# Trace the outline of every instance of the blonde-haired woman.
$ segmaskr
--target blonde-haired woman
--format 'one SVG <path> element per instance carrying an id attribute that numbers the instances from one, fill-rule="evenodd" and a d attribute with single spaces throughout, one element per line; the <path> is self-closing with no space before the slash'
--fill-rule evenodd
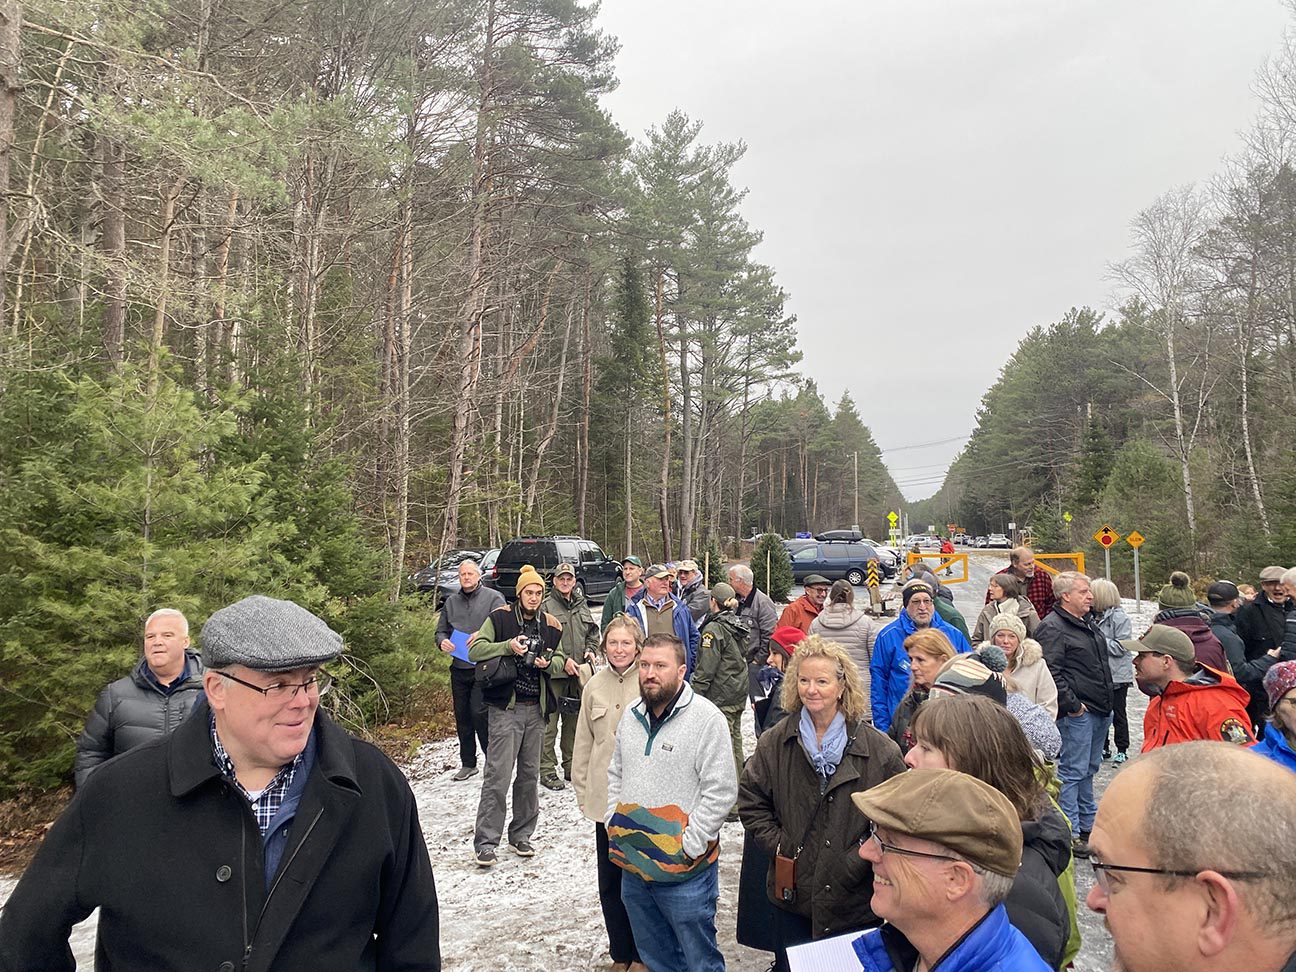
<path id="1" fill-rule="evenodd" d="M 1006 674 L 1011 680 L 1015 691 L 1046 710 L 1053 720 L 1058 716 L 1058 694 L 1056 684 L 1043 656 L 1042 646 L 1027 635 L 1027 631 L 1019 616 L 1014 613 L 1003 613 L 993 617 L 987 627 L 987 641 L 978 647 L 992 644 L 1002 650 L 1007 660 Z"/>
<path id="2" fill-rule="evenodd" d="M 629 919 L 621 899 L 621 869 L 608 860 L 608 839 L 603 820 L 607 805 L 608 770 L 615 746 L 616 732 L 623 714 L 639 697 L 637 661 L 643 640 L 642 630 L 637 620 L 624 613 L 613 617 L 603 632 L 602 649 L 608 664 L 593 676 L 583 689 L 573 749 L 573 785 L 581 813 L 595 824 L 599 896 L 609 940 L 609 952 L 616 968 L 638 972 L 647 968 L 640 963 Z"/>
<path id="3" fill-rule="evenodd" d="M 872 927 L 879 923 L 869 906 L 872 894 L 872 867 L 856 853 L 869 822 L 855 810 L 850 795 L 868 789 L 906 770 L 897 745 L 868 724 L 869 699 L 856 664 L 843 647 L 816 634 L 798 644 L 782 685 L 782 703 L 789 716 L 762 734 L 741 780 L 737 808 L 742 824 L 758 848 L 771 859 L 765 888 L 774 908 L 775 969 L 786 969 L 786 947 L 816 938 Z M 787 864 L 779 865 L 778 858 L 792 861 L 790 881 Z"/>

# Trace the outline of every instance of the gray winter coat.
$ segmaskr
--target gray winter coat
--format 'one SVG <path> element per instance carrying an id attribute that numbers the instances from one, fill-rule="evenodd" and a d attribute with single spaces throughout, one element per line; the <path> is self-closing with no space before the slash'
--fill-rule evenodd
<path id="1" fill-rule="evenodd" d="M 113 757 L 172 732 L 187 717 L 202 694 L 203 665 L 198 652 L 186 651 L 187 676 L 168 695 L 147 675 L 146 662 L 142 657 L 130 674 L 111 683 L 101 692 L 77 742 L 74 769 L 76 788 L 80 788 L 93 770 Z"/>
<path id="2" fill-rule="evenodd" d="M 747 618 L 750 626 L 747 649 L 747 660 L 757 665 L 763 664 L 768 654 L 770 637 L 777 626 L 779 611 L 767 594 L 754 587 L 748 598 L 740 600 L 735 613 L 740 617 Z"/>
<path id="3" fill-rule="evenodd" d="M 689 610 L 696 625 L 700 628 L 703 620 L 710 615 L 710 594 L 699 575 L 699 578 L 681 590 L 678 596 Z"/>
<path id="4" fill-rule="evenodd" d="M 1121 606 L 1117 605 L 1104 611 L 1095 618 L 1096 625 L 1107 639 L 1108 659 L 1114 685 L 1133 684 L 1135 680 L 1133 655 L 1118 644 L 1122 640 L 1129 640 L 1133 637 L 1131 620 Z"/>
<path id="5" fill-rule="evenodd" d="M 505 597 L 498 591 L 479 584 L 470 595 L 461 591 L 450 594 L 443 602 L 435 633 L 437 645 L 449 638 L 452 629 L 475 635 L 493 610 L 506 604 Z M 456 668 L 471 669 L 475 666 L 456 657 L 451 657 L 451 665 Z"/>

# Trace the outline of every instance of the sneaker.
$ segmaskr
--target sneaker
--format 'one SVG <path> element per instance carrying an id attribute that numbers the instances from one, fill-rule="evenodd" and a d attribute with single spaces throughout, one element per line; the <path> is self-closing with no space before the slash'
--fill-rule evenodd
<path id="1" fill-rule="evenodd" d="M 478 866 L 484 868 L 489 868 L 495 866 L 497 862 L 497 856 L 494 848 L 483 848 L 475 852 L 475 861 Z"/>
<path id="2" fill-rule="evenodd" d="M 525 858 L 533 857 L 536 854 L 533 846 L 529 841 L 517 841 L 519 842 L 510 843 L 510 847 L 517 856 Z"/>
<path id="3" fill-rule="evenodd" d="M 479 771 L 477 766 L 466 767 L 466 766 L 461 768 L 453 775 L 452 780 L 457 782 L 466 780 L 476 775 Z"/>
<path id="4" fill-rule="evenodd" d="M 566 788 L 566 784 L 563 779 L 555 774 L 550 774 L 543 777 L 540 781 L 541 785 L 552 791 L 559 791 Z"/>
<path id="5" fill-rule="evenodd" d="M 1128 758 L 1127 753 L 1123 751 L 1119 751 L 1115 756 L 1113 760 L 1114 764 L 1122 764 L 1126 762 Z"/>
<path id="6" fill-rule="evenodd" d="M 1102 754 L 1102 758 L 1104 761 L 1112 759 L 1112 753 L 1109 749 L 1105 748 Z"/>
<path id="7" fill-rule="evenodd" d="M 1081 834 L 1072 840 L 1071 845 L 1072 853 L 1075 858 L 1088 859 L 1091 852 L 1088 842 L 1089 834 L 1086 832 L 1081 832 Z"/>

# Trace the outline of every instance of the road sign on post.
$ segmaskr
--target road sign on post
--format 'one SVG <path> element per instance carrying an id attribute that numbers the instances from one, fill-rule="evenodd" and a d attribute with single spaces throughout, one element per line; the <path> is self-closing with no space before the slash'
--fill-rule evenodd
<path id="1" fill-rule="evenodd" d="M 867 564 L 866 573 L 866 582 L 869 592 L 872 614 L 880 613 L 881 606 L 879 566 L 877 560 L 872 560 Z"/>
<path id="2" fill-rule="evenodd" d="M 1139 549 L 1146 539 L 1137 531 L 1132 531 L 1125 539 L 1133 549 L 1134 559 L 1134 580 L 1137 610 L 1141 610 L 1140 550 Z"/>
<path id="3" fill-rule="evenodd" d="M 895 527 L 897 523 L 899 518 L 897 512 L 892 511 L 887 514 L 887 518 L 889 523 L 891 527 Z"/>
<path id="4" fill-rule="evenodd" d="M 1094 538 L 1099 545 L 1103 547 L 1105 555 L 1105 576 L 1109 581 L 1111 576 L 1110 561 L 1110 550 L 1122 537 L 1109 526 L 1105 524 L 1098 532 L 1094 534 Z"/>

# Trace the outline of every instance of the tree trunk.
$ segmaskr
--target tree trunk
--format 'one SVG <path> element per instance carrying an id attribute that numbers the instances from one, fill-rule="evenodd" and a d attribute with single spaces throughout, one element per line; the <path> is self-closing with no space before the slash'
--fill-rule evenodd
<path id="1" fill-rule="evenodd" d="M 590 466 L 589 438 L 592 394 L 592 367 L 593 355 L 589 321 L 592 291 L 592 276 L 587 276 L 582 312 L 581 336 L 582 340 L 582 367 L 581 418 L 578 436 L 578 446 L 576 499 L 578 530 L 579 535 L 585 537 L 589 535 L 587 529 L 587 502 Z"/>
<path id="2" fill-rule="evenodd" d="M 1180 391 L 1176 355 L 1175 333 L 1178 317 L 1177 309 L 1168 305 L 1165 310 L 1167 317 L 1166 337 L 1170 392 L 1176 439 L 1177 451 L 1180 459 L 1186 508 L 1186 517 L 1190 535 L 1195 538 L 1196 532 L 1195 510 L 1190 465 L 1189 444 L 1186 434 Z"/>
<path id="3" fill-rule="evenodd" d="M 676 322 L 679 332 L 679 369 L 681 385 L 681 433 L 682 473 L 680 489 L 680 558 L 691 558 L 694 521 L 694 489 L 695 471 L 693 449 L 692 397 L 687 321 L 681 314 L 676 313 Z M 678 285 L 678 299 L 683 302 L 683 280 Z"/>
<path id="4" fill-rule="evenodd" d="M 239 190 L 236 186 L 231 188 L 227 202 L 225 228 L 216 253 L 215 301 L 212 315 L 217 328 L 217 347 L 218 357 L 233 358 L 232 340 L 233 322 L 227 320 L 229 267 L 233 240 L 239 204 Z M 232 367 L 223 371 L 227 380 L 233 379 Z"/>
<path id="5" fill-rule="evenodd" d="M 1242 436 L 1247 465 L 1247 473 L 1258 515 L 1265 535 L 1270 537 L 1271 531 L 1260 483 L 1255 464 L 1249 418 L 1249 381 L 1251 349 L 1256 322 L 1258 297 L 1258 258 L 1253 247 L 1251 253 L 1246 322 L 1241 340 L 1237 342 L 1240 370 L 1240 415 Z"/>
<path id="6" fill-rule="evenodd" d="M 659 481 L 658 503 L 663 545 L 662 561 L 672 560 L 671 552 L 673 547 L 669 519 L 668 497 L 671 454 L 671 407 L 670 386 L 663 315 L 663 273 L 659 269 L 656 290 L 656 324 L 659 341 L 659 359 L 662 376 L 663 416 L 663 447 Z"/>
<path id="7" fill-rule="evenodd" d="M 458 377 L 456 401 L 452 419 L 446 505 L 442 542 L 446 548 L 458 545 L 459 510 L 463 489 L 463 476 L 470 421 L 481 362 L 481 328 L 487 283 L 484 261 L 489 197 L 491 189 L 491 130 L 488 109 L 493 99 L 493 57 L 496 8 L 495 0 L 488 0 L 473 158 L 471 227 L 467 251 L 467 289 L 459 314 L 459 338 L 456 347 Z"/>
<path id="8" fill-rule="evenodd" d="M 525 502 L 525 511 L 528 523 L 534 509 L 544 456 L 556 436 L 561 414 L 561 402 L 565 382 L 568 351 L 575 313 L 574 295 L 569 302 L 560 354 L 558 376 L 549 423 L 536 446 L 529 471 Z"/>
<path id="9" fill-rule="evenodd" d="M 396 529 L 396 537 L 392 553 L 392 585 L 389 597 L 390 603 L 395 604 L 399 598 L 404 571 L 404 561 L 408 534 L 410 465 L 410 368 L 412 320 L 413 247 L 412 242 L 413 216 L 413 198 L 412 185 L 407 183 L 401 223 L 400 250 L 401 280 L 399 306 L 399 341 L 396 348 L 397 364 L 395 379 L 395 424 L 394 475 L 396 482 L 396 500 L 394 514 Z M 411 143 L 415 126 L 412 119 L 409 128 Z M 408 180 L 412 183 L 413 162 L 410 162 Z"/>
<path id="10" fill-rule="evenodd" d="M 149 348 L 148 377 L 150 395 L 156 391 L 159 375 L 161 349 L 164 341 L 170 282 L 170 258 L 175 216 L 175 207 L 184 184 L 184 176 L 180 176 L 168 189 L 164 188 L 159 209 L 160 234 L 158 252 L 158 293 L 155 309 Z"/>
<path id="11" fill-rule="evenodd" d="M 107 137 L 100 137 L 102 175 L 103 207 L 101 244 L 105 262 L 104 305 L 101 330 L 104 355 L 110 362 L 119 363 L 124 357 L 126 304 L 126 245 L 125 148 Z"/>
<path id="12" fill-rule="evenodd" d="M 6 319 L 5 302 L 9 256 L 9 186 L 14 134 L 14 118 L 17 93 L 19 89 L 21 7 L 18 0 L 0 0 L 0 193 L 3 197 L 0 201 L 0 254 L 4 257 L 0 268 L 0 323 Z"/>

